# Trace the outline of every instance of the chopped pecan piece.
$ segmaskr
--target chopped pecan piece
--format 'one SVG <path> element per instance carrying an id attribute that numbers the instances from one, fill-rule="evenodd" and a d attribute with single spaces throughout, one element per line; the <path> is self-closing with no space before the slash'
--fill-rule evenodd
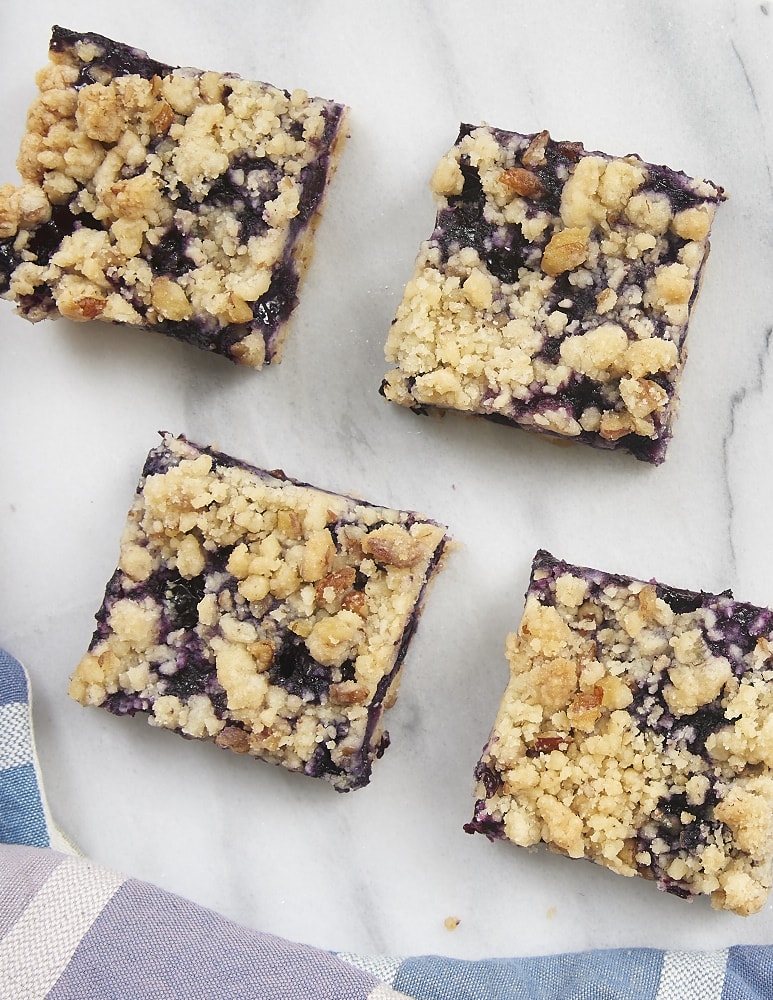
<path id="1" fill-rule="evenodd" d="M 573 161 L 578 161 L 584 151 L 584 145 L 580 142 L 570 142 L 567 141 L 559 143 L 559 149 L 566 158 Z"/>
<path id="2" fill-rule="evenodd" d="M 215 738 L 215 743 L 219 746 L 240 754 L 249 752 L 250 747 L 249 734 L 242 728 L 238 726 L 227 726 L 219 732 Z"/>
<path id="3" fill-rule="evenodd" d="M 551 752 L 555 750 L 565 750 L 569 744 L 569 740 L 566 736 L 554 735 L 544 735 L 536 738 L 527 748 L 527 755 L 532 756 Z"/>
<path id="4" fill-rule="evenodd" d="M 362 549 L 364 553 L 371 556 L 378 562 L 400 568 L 408 568 L 417 564 L 425 556 L 425 549 L 421 542 L 411 536 L 409 532 L 400 525 L 392 524 L 386 524 L 369 533 L 362 541 Z"/>
<path id="5" fill-rule="evenodd" d="M 571 724 L 576 728 L 587 732 L 591 731 L 602 713 L 601 709 L 604 693 L 602 686 L 596 685 L 591 692 L 580 692 L 575 695 L 568 709 L 568 713 Z"/>
<path id="6" fill-rule="evenodd" d="M 588 250 L 589 230 L 585 228 L 568 228 L 555 233 L 545 248 L 543 254 L 541 266 L 544 273 L 550 276 L 556 276 L 564 272 L 573 270 L 587 260 Z"/>
<path id="7" fill-rule="evenodd" d="M 74 304 L 78 314 L 78 318 L 85 320 L 95 319 L 102 314 L 106 306 L 106 299 L 97 297 L 88 296 L 77 299 Z M 69 318 L 77 318 L 73 316 Z"/>
<path id="8" fill-rule="evenodd" d="M 522 164 L 527 167 L 539 166 L 546 162 L 545 156 L 545 152 L 547 145 L 550 140 L 549 131 L 543 130 L 533 138 L 521 158 Z"/>
<path id="9" fill-rule="evenodd" d="M 171 107 L 165 100 L 160 100 L 154 113 L 152 119 L 153 126 L 157 134 L 165 134 L 168 130 L 174 121 L 174 113 Z"/>
<path id="10" fill-rule="evenodd" d="M 331 603 L 345 595 L 352 587 L 356 578 L 356 573 L 353 567 L 347 566 L 329 574 L 317 583 L 315 588 L 316 598 L 319 603 Z"/>
<path id="11" fill-rule="evenodd" d="M 527 198 L 537 200 L 544 196 L 545 190 L 539 178 L 532 171 L 519 167 L 514 167 L 502 172 L 499 179 L 504 186 L 517 195 Z"/>
<path id="12" fill-rule="evenodd" d="M 360 684 L 355 681 L 344 681 L 330 685 L 329 692 L 330 699 L 333 703 L 341 705 L 364 704 L 368 699 L 369 692 L 367 686 Z"/>
<path id="13" fill-rule="evenodd" d="M 342 608 L 353 612 L 363 617 L 367 616 L 368 608 L 368 600 L 366 596 L 362 591 L 357 590 L 353 590 L 344 595 L 342 602 Z"/>
<path id="14" fill-rule="evenodd" d="M 632 432 L 634 428 L 630 415 L 626 413 L 609 412 L 603 414 L 601 419 L 599 431 L 600 436 L 605 440 L 616 441 Z"/>

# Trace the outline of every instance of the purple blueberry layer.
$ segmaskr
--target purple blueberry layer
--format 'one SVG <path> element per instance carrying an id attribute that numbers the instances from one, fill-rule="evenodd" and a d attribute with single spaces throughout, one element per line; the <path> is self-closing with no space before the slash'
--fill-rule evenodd
<path id="1" fill-rule="evenodd" d="M 0 188 L 0 294 L 17 302 L 20 313 L 31 320 L 62 314 L 78 321 L 99 318 L 153 329 L 255 368 L 278 358 L 287 322 L 297 303 L 298 285 L 311 251 L 310 241 L 346 129 L 345 106 L 230 76 L 182 69 L 157 62 L 141 51 L 92 33 L 81 34 L 58 27 L 52 31 L 49 66 L 40 76 L 41 96 L 31 109 L 19 163 L 24 186 Z"/>
<path id="2" fill-rule="evenodd" d="M 122 543 L 119 567 L 107 587 L 89 651 L 74 674 L 70 694 L 82 703 L 100 705 L 119 715 L 147 714 L 150 722 L 328 780 L 342 792 L 368 784 L 373 763 L 389 745 L 382 716 L 396 696 L 400 670 L 420 613 L 428 583 L 439 566 L 446 539 L 442 527 L 411 512 L 392 510 L 317 489 L 277 473 L 268 473 L 216 451 L 167 435 L 147 458 Z"/>
<path id="3" fill-rule="evenodd" d="M 695 592 L 571 565 L 541 550 L 534 559 L 524 614 L 518 633 L 507 639 L 512 676 L 488 744 L 476 768 L 477 793 L 473 819 L 464 829 L 527 846 L 538 841 L 573 857 L 586 857 L 618 872 L 653 879 L 660 888 L 682 897 L 708 893 L 715 906 L 749 914 L 763 906 L 770 888 L 773 853 L 773 648 L 773 610 L 735 601 L 731 593 Z"/>
<path id="4" fill-rule="evenodd" d="M 658 463 L 664 459 L 683 360 L 688 317 L 697 293 L 714 212 L 724 196 L 721 188 L 633 156 L 617 158 L 585 150 L 579 142 L 555 142 L 547 132 L 526 136 L 498 129 L 465 125 L 432 179 L 438 207 L 435 229 L 423 246 L 387 343 L 387 359 L 398 364 L 381 386 L 385 397 L 422 413 L 433 406 L 472 412 L 491 419 L 608 448 L 624 448 L 645 461 Z"/>

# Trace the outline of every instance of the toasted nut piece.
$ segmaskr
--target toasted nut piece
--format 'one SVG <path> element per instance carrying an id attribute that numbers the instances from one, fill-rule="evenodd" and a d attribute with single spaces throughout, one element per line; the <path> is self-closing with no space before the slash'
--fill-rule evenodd
<path id="1" fill-rule="evenodd" d="M 529 170 L 519 167 L 514 167 L 503 171 L 499 178 L 500 182 L 509 190 L 520 196 L 531 199 L 538 200 L 545 194 L 545 190 L 539 178 Z"/>
<path id="2" fill-rule="evenodd" d="M 627 409 L 633 416 L 641 419 L 646 418 L 649 414 L 663 409 L 668 401 L 668 393 L 657 383 L 647 378 L 635 379 L 623 378 L 620 383 L 620 394 Z"/>
<path id="3" fill-rule="evenodd" d="M 158 103 L 152 118 L 152 124 L 157 134 L 164 134 L 167 132 L 174 120 L 174 113 L 168 103 L 162 99 Z"/>
<path id="4" fill-rule="evenodd" d="M 596 685 L 592 692 L 580 692 L 575 695 L 568 709 L 568 716 L 573 726 L 584 731 L 591 731 L 601 714 L 601 707 L 603 699 L 603 688 Z"/>
<path id="5" fill-rule="evenodd" d="M 79 316 L 75 317 L 71 313 L 70 318 L 77 318 L 85 320 L 91 320 L 101 315 L 105 308 L 106 304 L 106 299 L 89 296 L 78 299 L 74 304 Z"/>
<path id="6" fill-rule="evenodd" d="M 252 309 L 244 299 L 234 293 L 229 293 L 225 313 L 226 317 L 231 323 L 240 324 L 248 323 L 254 318 Z"/>
<path id="7" fill-rule="evenodd" d="M 295 539 L 302 537 L 302 526 L 300 518 L 297 513 L 291 510 L 281 509 L 277 513 L 277 529 L 287 537 Z"/>
<path id="8" fill-rule="evenodd" d="M 604 314 L 614 308 L 618 297 L 616 292 L 611 287 L 606 287 L 596 296 L 596 311 L 600 314 Z"/>
<path id="9" fill-rule="evenodd" d="M 581 142 L 559 142 L 559 148 L 562 154 L 568 159 L 574 161 L 579 160 L 585 148 Z"/>
<path id="10" fill-rule="evenodd" d="M 349 591 L 355 582 L 356 573 L 353 567 L 348 566 L 331 573 L 316 584 L 315 590 L 317 601 L 321 603 L 331 603 Z"/>
<path id="11" fill-rule="evenodd" d="M 590 230 L 584 226 L 580 228 L 568 228 L 555 233 L 544 250 L 541 265 L 543 272 L 551 276 L 556 276 L 564 272 L 572 270 L 582 264 L 587 259 Z"/>
<path id="12" fill-rule="evenodd" d="M 521 161 L 524 166 L 529 167 L 541 165 L 545 163 L 545 150 L 550 139 L 549 133 L 546 129 L 534 136 L 521 158 Z"/>
<path id="13" fill-rule="evenodd" d="M 615 441 L 632 432 L 634 428 L 631 416 L 627 413 L 619 413 L 611 412 L 602 414 L 599 432 L 601 437 L 607 440 Z"/>
<path id="14" fill-rule="evenodd" d="M 546 734 L 537 737 L 527 748 L 527 755 L 532 756 L 545 753 L 549 753 L 555 750 L 566 750 L 569 744 L 570 740 L 567 736 Z"/>
<path id="15" fill-rule="evenodd" d="M 154 307 L 160 315 L 169 320 L 176 321 L 188 319 L 192 311 L 191 305 L 182 287 L 166 276 L 161 276 L 154 280 L 151 287 L 151 300 Z"/>
<path id="16" fill-rule="evenodd" d="M 227 726 L 219 732 L 215 738 L 215 743 L 219 746 L 230 750 L 236 753 L 247 753 L 250 748 L 249 734 L 243 729 L 237 726 Z"/>
<path id="17" fill-rule="evenodd" d="M 415 565 L 425 554 L 425 548 L 418 540 L 413 538 L 406 529 L 399 525 L 391 524 L 386 524 L 371 532 L 363 539 L 362 548 L 364 553 L 371 556 L 379 562 L 399 568 L 407 568 Z"/>
<path id="18" fill-rule="evenodd" d="M 247 651 L 253 656 L 255 664 L 255 668 L 258 673 L 266 671 L 272 665 L 274 657 L 274 648 L 271 642 L 264 640 L 260 640 L 247 645 Z"/>
<path id="19" fill-rule="evenodd" d="M 330 699 L 333 703 L 341 705 L 363 704 L 367 701 L 369 693 L 367 687 L 354 681 L 344 681 L 342 682 L 330 685 L 329 692 Z"/>
<path id="20" fill-rule="evenodd" d="M 368 612 L 368 601 L 366 595 L 361 591 L 357 590 L 353 590 L 344 595 L 342 602 L 342 608 L 353 612 L 361 617 L 365 617 Z"/>

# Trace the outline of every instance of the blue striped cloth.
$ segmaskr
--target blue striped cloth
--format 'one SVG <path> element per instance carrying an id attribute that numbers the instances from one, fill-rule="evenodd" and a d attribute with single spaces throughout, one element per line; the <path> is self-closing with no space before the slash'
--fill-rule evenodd
<path id="1" fill-rule="evenodd" d="M 386 1000 L 405 996 L 421 1000 L 696 1000 L 752 1000 L 773 997 L 773 947 L 736 947 L 707 953 L 634 949 L 475 961 L 456 960 L 435 956 L 388 958 L 329 953 L 238 925 L 212 911 L 149 884 L 94 864 L 78 854 L 51 821 L 34 752 L 28 679 L 20 663 L 0 650 L 0 1000 L 261 1000 Z"/>

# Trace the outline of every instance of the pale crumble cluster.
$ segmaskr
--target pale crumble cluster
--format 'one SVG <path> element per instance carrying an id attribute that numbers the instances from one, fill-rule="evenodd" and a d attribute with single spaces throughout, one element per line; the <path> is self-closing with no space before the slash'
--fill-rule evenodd
<path id="1" fill-rule="evenodd" d="M 88 34 L 76 41 L 51 46 L 50 63 L 36 75 L 40 93 L 30 109 L 18 161 L 23 184 L 0 186 L 0 240 L 7 240 L 13 264 L 3 292 L 32 321 L 57 313 L 76 321 L 97 319 L 162 330 L 185 340 L 184 324 L 198 327 L 195 343 L 257 368 L 277 358 L 286 330 L 272 328 L 271 301 L 260 316 L 260 305 L 282 267 L 297 281 L 307 265 L 322 192 L 309 195 L 303 209 L 304 187 L 321 186 L 309 167 L 329 179 L 346 135 L 344 106 L 229 75 L 161 67 L 153 74 L 124 73 L 108 64 L 112 41 Z M 48 223 L 62 230 L 56 245 L 42 248 L 35 234 Z M 175 245 L 172 254 L 164 252 L 170 233 Z M 293 305 L 294 288 L 288 292 L 287 310 Z M 62 222 L 61 207 L 72 215 Z M 83 82 L 84 71 L 97 82 Z"/>
<path id="2" fill-rule="evenodd" d="M 696 294 L 716 206 L 724 194 L 712 184 L 667 171 L 669 189 L 662 181 L 665 168 L 654 168 L 635 156 L 616 158 L 585 151 L 579 143 L 555 143 L 546 131 L 530 137 L 487 127 L 463 127 L 456 145 L 442 158 L 431 180 L 438 210 L 435 233 L 423 245 L 386 343 L 386 359 L 396 365 L 381 386 L 386 398 L 412 408 L 436 407 L 490 416 L 533 429 L 608 447 L 640 438 L 646 443 L 639 457 L 660 461 L 662 452 L 650 443 L 668 436 L 676 388 L 684 359 L 684 340 L 690 308 Z"/>
<path id="3" fill-rule="evenodd" d="M 73 675 L 69 694 L 82 704 L 108 707 L 120 714 L 146 712 L 150 723 L 331 780 L 341 791 L 366 783 L 373 760 L 387 746 L 381 716 L 396 698 L 402 658 L 419 613 L 427 583 L 439 565 L 445 539 L 444 528 L 407 512 L 373 506 L 240 465 L 168 434 L 160 448 L 152 452 L 122 539 L 118 572 L 108 586 L 93 643 Z"/>
<path id="4" fill-rule="evenodd" d="M 506 641 L 511 677 L 478 770 L 476 815 L 468 829 L 529 846 L 542 842 L 571 858 L 587 858 L 628 877 L 638 874 L 679 895 L 710 894 L 713 906 L 746 915 L 756 912 L 765 904 L 771 886 L 773 841 L 773 611 L 736 605 L 730 596 L 699 595 L 677 612 L 668 603 L 669 592 L 654 585 L 569 566 L 542 552 L 537 556 L 520 628 Z M 757 622 L 753 631 L 733 630 L 733 615 Z"/>

